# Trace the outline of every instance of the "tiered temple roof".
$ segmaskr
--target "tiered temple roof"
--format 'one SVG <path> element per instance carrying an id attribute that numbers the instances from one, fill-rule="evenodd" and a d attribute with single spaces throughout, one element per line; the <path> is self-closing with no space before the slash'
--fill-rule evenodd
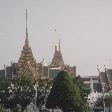
<path id="1" fill-rule="evenodd" d="M 30 48 L 28 39 L 27 24 L 27 10 L 26 13 L 26 36 L 25 43 L 21 52 L 21 55 L 18 61 L 18 73 L 19 77 L 21 75 L 31 75 L 35 78 L 39 77 L 38 76 L 38 69 L 36 61 L 34 58 L 31 47 Z"/>
<path id="2" fill-rule="evenodd" d="M 59 42 L 59 47 L 58 49 L 56 44 L 55 47 L 55 51 L 54 56 L 50 65 L 50 67 L 54 67 L 52 68 L 59 67 L 63 67 L 64 65 L 64 63 L 62 55 L 60 48 L 60 40 Z"/>

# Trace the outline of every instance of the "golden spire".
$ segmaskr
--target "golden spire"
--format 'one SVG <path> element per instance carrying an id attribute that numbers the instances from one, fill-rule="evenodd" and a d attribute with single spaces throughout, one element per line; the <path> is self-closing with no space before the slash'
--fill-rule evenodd
<path id="1" fill-rule="evenodd" d="M 59 52 L 60 50 L 60 39 L 59 41 Z"/>
<path id="2" fill-rule="evenodd" d="M 34 57 L 33 58 L 33 54 L 30 46 L 29 45 L 28 37 L 27 24 L 27 9 L 26 12 L 26 34 L 25 43 L 21 52 L 21 55 L 18 61 L 18 75 L 24 75 L 22 74 L 26 75 L 25 74 L 27 75 L 28 74 L 36 78 L 38 77 L 38 69 L 37 64 Z"/>
<path id="3" fill-rule="evenodd" d="M 51 62 L 50 66 L 53 67 L 61 67 L 59 66 L 63 67 L 64 65 L 63 57 L 62 57 L 60 45 L 60 39 L 59 41 L 58 48 L 57 50 L 57 45 L 55 45 L 55 51 L 54 56 Z"/>
<path id="4" fill-rule="evenodd" d="M 25 45 L 29 45 L 28 37 L 27 24 L 27 8 L 26 11 L 26 34 Z"/>
<path id="5" fill-rule="evenodd" d="M 26 10 L 26 33 L 27 31 L 27 8 Z"/>

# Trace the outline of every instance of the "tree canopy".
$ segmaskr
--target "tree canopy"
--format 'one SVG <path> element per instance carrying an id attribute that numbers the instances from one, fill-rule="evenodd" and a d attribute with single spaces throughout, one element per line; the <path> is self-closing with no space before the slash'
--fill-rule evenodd
<path id="1" fill-rule="evenodd" d="M 104 94 L 104 97 L 103 95 L 96 100 L 98 101 L 96 101 L 94 106 L 95 108 L 100 107 L 104 108 L 104 104 L 106 108 L 107 106 L 109 108 L 109 112 L 110 112 L 110 108 L 112 105 L 112 92 L 107 92 L 109 93 Z"/>
<path id="2" fill-rule="evenodd" d="M 34 98 L 35 94 L 35 90 L 33 84 L 32 86 L 32 82 L 25 77 L 22 77 L 18 79 L 8 80 L 1 80 L 0 83 L 0 98 L 1 102 L 0 102 L 3 108 L 4 107 L 6 109 L 12 109 L 16 107 L 18 106 L 16 105 L 20 105 L 21 107 L 21 111 L 24 111 L 26 109 L 27 105 L 29 105 L 33 98 Z"/>
<path id="3" fill-rule="evenodd" d="M 52 84 L 52 81 L 50 79 L 46 78 L 47 79 L 38 79 L 37 92 L 36 105 L 38 108 L 40 112 L 42 111 L 42 106 L 45 106 L 46 101 L 49 93 L 50 93 L 50 89 Z"/>
<path id="4" fill-rule="evenodd" d="M 54 79 L 54 83 L 51 89 L 51 91 L 49 95 L 46 103 L 46 107 L 50 109 L 59 108 L 63 110 L 63 112 L 68 112 L 72 111 L 73 112 L 73 111 L 78 112 L 82 112 L 83 102 L 83 100 L 80 95 L 80 91 L 76 84 L 74 83 L 72 79 L 66 71 L 60 71 L 56 78 Z"/>

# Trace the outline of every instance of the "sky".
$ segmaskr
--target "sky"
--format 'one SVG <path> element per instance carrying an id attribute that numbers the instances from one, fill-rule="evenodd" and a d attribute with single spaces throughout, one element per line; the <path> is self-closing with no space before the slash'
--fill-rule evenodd
<path id="1" fill-rule="evenodd" d="M 22 48 L 24 44 L 25 36 L 25 10 L 28 9 L 28 28 L 29 40 L 31 48 L 32 48 L 33 54 L 37 62 L 41 62 L 44 57 L 44 64 L 47 65 L 52 60 L 54 53 L 54 47 L 56 43 L 57 45 L 59 38 L 61 42 L 61 49 L 63 57 L 65 63 L 77 67 L 77 75 L 85 76 L 90 75 L 98 75 L 97 68 L 98 64 L 100 70 L 104 70 L 104 64 L 108 67 L 112 67 L 112 0 L 0 0 L 0 68 L 2 69 L 4 66 L 4 64 L 8 66 L 12 62 L 17 62 L 20 56 Z"/>

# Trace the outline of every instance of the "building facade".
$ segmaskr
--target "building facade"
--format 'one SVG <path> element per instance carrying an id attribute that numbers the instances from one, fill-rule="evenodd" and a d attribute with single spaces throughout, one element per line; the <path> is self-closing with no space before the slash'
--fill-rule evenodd
<path id="1" fill-rule="evenodd" d="M 99 76 L 83 76 L 85 77 L 81 77 L 81 79 L 84 83 L 85 85 L 91 89 L 92 92 L 93 90 L 96 94 L 96 91 L 98 93 L 102 93 L 102 86 L 99 79 Z"/>
<path id="2" fill-rule="evenodd" d="M 71 66 L 64 63 L 63 57 L 61 52 L 61 48 L 60 39 L 59 42 L 58 46 L 56 45 L 55 44 L 54 55 L 50 63 L 48 64 L 50 65 L 45 66 L 44 67 L 43 62 L 39 64 L 39 68 L 41 68 L 39 70 L 43 77 L 47 77 L 46 76 L 51 78 L 55 78 L 60 71 L 62 70 L 66 70 L 70 75 L 70 76 L 75 77 L 76 75 L 76 66 L 71 67 Z"/>
<path id="3" fill-rule="evenodd" d="M 59 71 L 63 70 L 67 70 L 72 77 L 76 76 L 76 66 L 70 67 L 69 65 L 65 64 L 64 65 L 63 57 L 61 52 L 60 41 L 59 42 L 59 46 L 55 45 L 55 50 L 53 58 L 49 65 L 45 66 L 42 61 L 42 63 L 36 63 L 36 61 L 33 55 L 32 50 L 29 44 L 28 36 L 27 25 L 27 9 L 26 11 L 26 28 L 25 43 L 21 52 L 20 58 L 19 58 L 17 63 L 10 64 L 12 65 L 10 66 L 4 67 L 4 69 L 2 70 L 0 70 L 0 78 L 3 78 L 12 79 L 16 77 L 20 77 L 24 75 L 27 75 L 25 76 L 33 78 L 35 79 L 42 78 L 46 77 L 55 78 L 59 72 Z"/>

